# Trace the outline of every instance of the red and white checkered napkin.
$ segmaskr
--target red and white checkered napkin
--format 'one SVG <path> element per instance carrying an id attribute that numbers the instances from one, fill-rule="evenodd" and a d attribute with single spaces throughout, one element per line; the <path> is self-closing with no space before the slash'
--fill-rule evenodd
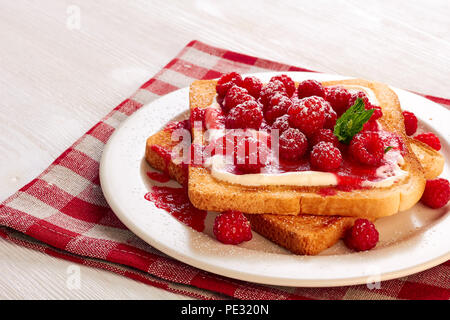
<path id="1" fill-rule="evenodd" d="M 267 71 L 309 71 L 303 69 L 216 48 L 194 40 L 189 44 L 155 76 L 140 87 L 134 95 L 120 104 L 61 155 L 41 174 L 0 205 L 0 233 L 2 237 L 18 244 L 38 250 L 54 256 L 82 264 L 108 270 L 169 291 L 203 299 L 221 299 L 229 297 L 242 299 L 402 299 L 426 298 L 431 299 L 450 299 L 450 261 L 422 273 L 400 279 L 383 282 L 380 289 L 370 290 L 366 285 L 331 288 L 292 288 L 258 285 L 247 282 L 230 279 L 196 269 L 171 258 L 156 250 L 131 233 L 116 217 L 104 199 L 99 183 L 99 162 L 105 143 L 120 123 L 144 104 L 172 91 L 189 85 L 194 79 L 209 79 L 218 77 L 223 73 L 233 71 L 244 73 Z M 427 97 L 446 106 L 450 106 L 450 100 Z"/>

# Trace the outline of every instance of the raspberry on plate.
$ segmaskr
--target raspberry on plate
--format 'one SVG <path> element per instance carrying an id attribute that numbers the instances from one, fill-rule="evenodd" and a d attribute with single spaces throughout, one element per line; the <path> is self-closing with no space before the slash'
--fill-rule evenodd
<path id="1" fill-rule="evenodd" d="M 230 110 L 225 120 L 226 128 L 231 129 L 247 129 L 245 128 L 259 129 L 261 125 L 263 118 L 263 114 L 260 105 L 254 100 L 250 100 L 238 105 Z"/>
<path id="2" fill-rule="evenodd" d="M 350 98 L 349 100 L 348 107 L 349 109 L 355 103 L 356 99 L 360 98 L 363 100 L 365 109 L 367 110 L 374 109 L 374 111 L 370 120 L 376 120 L 382 117 L 383 113 L 382 112 L 381 107 L 377 106 L 371 104 L 367 95 L 362 91 L 358 91 L 357 93 L 353 93 Z"/>
<path id="3" fill-rule="evenodd" d="M 235 211 L 227 211 L 218 215 L 215 219 L 213 228 L 213 232 L 217 239 L 219 241 L 225 244 L 232 244 L 236 245 L 241 243 L 252 239 L 252 235 L 251 228 L 250 224 L 246 217 L 241 212 Z"/>
<path id="4" fill-rule="evenodd" d="M 270 79 L 270 82 L 276 81 L 277 80 L 282 82 L 286 90 L 288 97 L 291 97 L 294 93 L 296 89 L 295 86 L 295 82 L 288 76 L 284 74 L 276 76 L 275 76 Z"/>
<path id="5" fill-rule="evenodd" d="M 260 169 L 265 166 L 269 159 L 270 150 L 267 144 L 252 136 L 243 136 L 238 140 L 235 146 L 234 155 L 234 163 L 237 169 L 244 173 L 256 173 L 260 172 Z"/>
<path id="6" fill-rule="evenodd" d="M 326 103 L 327 107 L 325 109 L 325 119 L 324 128 L 330 129 L 334 129 L 334 127 L 336 124 L 337 119 L 337 115 L 335 111 L 334 111 L 329 103 Z"/>
<path id="7" fill-rule="evenodd" d="M 320 129 L 312 136 L 311 141 L 312 145 L 315 145 L 322 141 L 331 143 L 335 146 L 339 146 L 339 142 L 337 138 L 334 134 L 332 130 L 328 129 Z"/>
<path id="8" fill-rule="evenodd" d="M 422 142 L 427 144 L 431 147 L 438 151 L 441 149 L 441 146 L 439 138 L 433 133 L 429 132 L 428 133 L 424 133 L 414 136 L 414 138 Z"/>
<path id="9" fill-rule="evenodd" d="M 404 122 L 406 133 L 409 136 L 413 135 L 416 131 L 418 126 L 418 121 L 414 113 L 407 111 L 403 111 L 402 113 L 404 118 Z"/>
<path id="10" fill-rule="evenodd" d="M 225 112 L 227 113 L 236 106 L 250 100 L 254 100 L 254 98 L 250 95 L 248 93 L 246 89 L 233 85 L 228 91 L 223 102 L 223 107 Z"/>
<path id="11" fill-rule="evenodd" d="M 241 86 L 242 82 L 242 76 L 235 72 L 231 72 L 224 75 L 218 80 L 216 87 L 216 91 L 219 97 L 224 97 L 230 88 L 234 85 Z"/>
<path id="12" fill-rule="evenodd" d="M 261 89 L 263 85 L 261 81 L 257 78 L 252 76 L 248 77 L 246 77 L 243 81 L 241 86 L 247 90 L 250 95 L 257 99 L 259 98 Z"/>
<path id="13" fill-rule="evenodd" d="M 376 121 L 374 120 L 370 120 L 364 124 L 362 130 L 363 131 L 378 131 L 378 125 Z"/>
<path id="14" fill-rule="evenodd" d="M 374 224 L 368 220 L 360 218 L 356 220 L 353 226 L 348 230 L 344 239 L 345 244 L 351 249 L 358 251 L 362 251 L 369 250 L 375 247 L 378 242 L 379 238 L 379 234 Z"/>
<path id="15" fill-rule="evenodd" d="M 314 96 L 306 98 L 300 100 L 298 104 L 294 103 L 288 110 L 289 118 L 289 122 L 291 126 L 297 128 L 301 131 L 308 136 L 313 134 L 320 129 L 324 127 L 325 121 L 326 112 L 329 108 L 328 104 L 324 99 L 319 97 Z"/>
<path id="16" fill-rule="evenodd" d="M 332 107 L 338 115 L 340 115 L 346 111 L 349 107 L 349 102 L 352 96 L 352 95 L 349 91 L 344 88 L 339 86 L 334 86 L 336 87 L 326 87 L 325 90 L 325 99 L 330 103 Z"/>
<path id="17" fill-rule="evenodd" d="M 292 104 L 292 100 L 285 95 L 281 93 L 275 93 L 270 100 L 269 105 L 265 108 L 266 110 L 264 114 L 266 120 L 270 124 L 274 122 L 276 118 L 277 118 L 287 113 L 288 110 Z"/>
<path id="18" fill-rule="evenodd" d="M 421 201 L 426 205 L 431 208 L 435 209 L 440 208 L 446 205 L 450 198 L 450 188 L 449 181 L 442 178 L 431 180 L 427 180 L 425 190 L 422 196 Z"/>
<path id="19" fill-rule="evenodd" d="M 321 83 L 315 80 L 307 80 L 300 82 L 298 87 L 297 90 L 297 94 L 300 99 L 303 98 L 313 96 L 325 97 L 325 90 Z"/>
<path id="20" fill-rule="evenodd" d="M 355 103 L 356 99 L 360 98 L 362 99 L 364 103 L 365 109 L 369 109 L 366 107 L 370 105 L 369 99 L 365 92 L 361 91 L 359 91 L 355 93 L 352 93 L 348 103 L 348 108 L 350 108 Z"/>
<path id="21" fill-rule="evenodd" d="M 300 130 L 293 128 L 289 128 L 280 135 L 279 142 L 279 154 L 281 158 L 292 161 L 299 160 L 305 153 L 308 147 L 308 142 L 306 137 Z"/>
<path id="22" fill-rule="evenodd" d="M 280 135 L 285 131 L 290 128 L 289 123 L 289 116 L 290 115 L 286 114 L 282 116 L 277 118 L 273 123 L 272 125 L 272 129 L 278 129 L 279 131 L 279 135 Z"/>
<path id="23" fill-rule="evenodd" d="M 333 171 L 337 169 L 341 166 L 342 162 L 342 155 L 339 149 L 332 144 L 333 143 L 321 141 L 313 147 L 310 155 L 310 159 L 311 165 L 315 168 L 319 169 L 322 171 Z"/>
<path id="24" fill-rule="evenodd" d="M 263 86 L 260 93 L 260 102 L 265 106 L 269 105 L 270 100 L 274 94 L 278 92 L 283 93 L 287 95 L 285 86 L 282 82 L 278 80 L 274 80 L 264 85 Z"/>
<path id="25" fill-rule="evenodd" d="M 349 149 L 352 156 L 361 163 L 364 164 L 374 166 L 381 164 L 384 154 L 385 147 L 383 141 L 377 132 L 366 131 L 357 134 L 353 138 L 350 143 Z"/>

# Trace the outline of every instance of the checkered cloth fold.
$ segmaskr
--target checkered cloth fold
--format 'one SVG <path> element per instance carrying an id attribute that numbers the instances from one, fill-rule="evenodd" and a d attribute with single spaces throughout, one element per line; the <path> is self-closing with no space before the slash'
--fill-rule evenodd
<path id="1" fill-rule="evenodd" d="M 213 47 L 198 41 L 192 41 L 171 61 L 151 79 L 142 85 L 135 94 L 121 103 L 63 153 L 40 175 L 2 203 L 0 207 L 0 236 L 17 244 L 37 250 L 53 256 L 81 264 L 111 271 L 165 290 L 201 299 L 222 299 L 226 298 L 251 299 L 450 299 L 450 261 L 423 272 L 399 279 L 382 282 L 380 288 L 372 290 L 365 285 L 329 288 L 293 288 L 259 285 L 227 278 L 197 269 L 173 259 L 156 250 L 129 231 L 116 217 L 103 197 L 99 182 L 99 161 L 104 147 L 110 136 L 122 121 L 143 105 L 176 89 L 187 86 L 195 79 L 210 79 L 218 77 L 223 73 L 234 71 L 245 73 L 268 71 L 304 71 L 308 70 Z M 449 108 L 450 100 L 427 96 L 426 97 Z"/>

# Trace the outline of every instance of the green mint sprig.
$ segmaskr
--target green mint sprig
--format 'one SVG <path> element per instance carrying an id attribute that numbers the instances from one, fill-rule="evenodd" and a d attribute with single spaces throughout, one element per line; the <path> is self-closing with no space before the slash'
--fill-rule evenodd
<path id="1" fill-rule="evenodd" d="M 394 148 L 393 146 L 389 146 L 384 149 L 384 153 L 386 153 L 390 150 Z"/>
<path id="2" fill-rule="evenodd" d="M 337 119 L 336 124 L 334 128 L 334 134 L 338 139 L 341 142 L 348 144 L 354 136 L 362 130 L 363 126 L 371 117 L 374 111 L 373 109 L 366 110 L 364 105 L 364 101 L 359 97 L 352 106 L 344 113 Z"/>

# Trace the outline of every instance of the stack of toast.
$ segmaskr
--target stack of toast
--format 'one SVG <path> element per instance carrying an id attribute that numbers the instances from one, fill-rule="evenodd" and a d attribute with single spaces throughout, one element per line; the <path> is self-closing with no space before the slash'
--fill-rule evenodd
<path id="1" fill-rule="evenodd" d="M 331 195 L 325 196 L 319 192 L 322 187 L 300 187 L 278 186 L 251 187 L 227 183 L 215 179 L 206 168 L 199 166 L 189 166 L 187 171 L 183 164 L 168 160 L 157 149 L 162 148 L 170 152 L 179 142 L 171 139 L 172 131 L 163 129 L 147 139 L 145 158 L 153 168 L 167 173 L 175 180 L 187 187 L 189 198 L 193 205 L 201 210 L 218 211 L 237 210 L 245 213 L 251 224 L 252 230 L 296 254 L 315 255 L 335 244 L 353 224 L 357 218 L 362 217 L 373 220 L 408 209 L 419 201 L 424 189 L 426 179 L 433 179 L 442 172 L 444 160 L 441 154 L 424 143 L 406 136 L 400 104 L 396 95 L 389 87 L 383 84 L 359 79 L 323 82 L 323 86 L 346 85 L 355 85 L 369 88 L 374 92 L 384 114 L 379 120 L 385 130 L 396 133 L 403 138 L 406 148 L 402 169 L 409 173 L 407 177 L 389 187 L 374 188 L 349 191 L 338 190 Z M 216 95 L 215 89 L 217 81 L 213 80 L 194 81 L 190 89 L 190 110 L 209 107 Z M 203 132 L 192 129 L 192 142 L 203 144 Z"/>

